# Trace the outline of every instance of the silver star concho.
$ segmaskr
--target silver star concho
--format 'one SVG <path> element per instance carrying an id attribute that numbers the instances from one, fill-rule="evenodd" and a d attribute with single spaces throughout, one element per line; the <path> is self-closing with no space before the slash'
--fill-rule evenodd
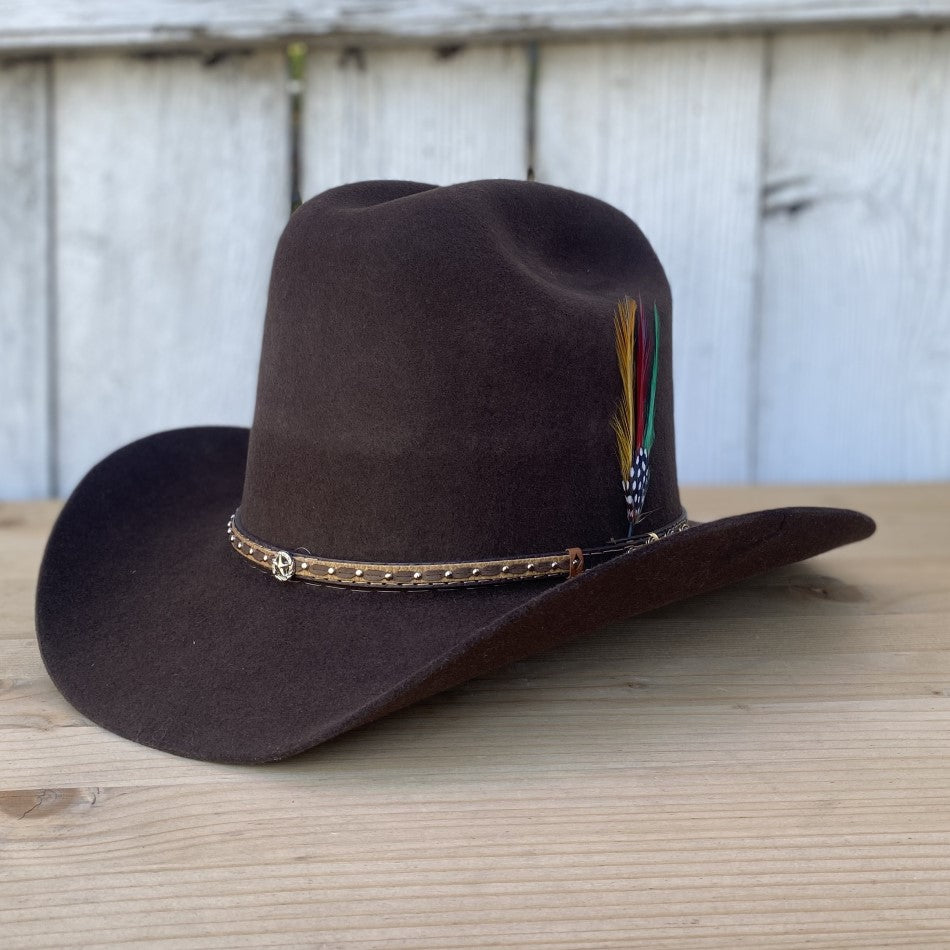
<path id="1" fill-rule="evenodd" d="M 280 581 L 288 581 L 294 576 L 295 570 L 295 562 L 291 554 L 285 551 L 280 551 L 272 558 L 272 573 L 274 577 Z"/>

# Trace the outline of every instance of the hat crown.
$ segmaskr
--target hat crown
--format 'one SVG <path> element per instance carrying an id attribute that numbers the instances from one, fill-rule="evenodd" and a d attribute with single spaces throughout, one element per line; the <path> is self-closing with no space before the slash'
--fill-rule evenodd
<path id="1" fill-rule="evenodd" d="M 308 201 L 293 214 L 277 246 L 270 285 L 257 395 L 241 509 L 244 525 L 256 535 L 288 550 L 304 548 L 316 555 L 384 562 L 463 560 L 596 547 L 627 536 L 629 524 L 616 439 L 611 426 L 622 393 L 614 319 L 617 302 L 627 296 L 658 322 L 655 421 L 647 496 L 637 533 L 667 525 L 680 514 L 674 454 L 670 289 L 661 265 L 646 239 L 629 217 L 597 199 L 539 183 L 491 180 L 442 187 L 399 181 L 364 182 L 335 188 Z"/>

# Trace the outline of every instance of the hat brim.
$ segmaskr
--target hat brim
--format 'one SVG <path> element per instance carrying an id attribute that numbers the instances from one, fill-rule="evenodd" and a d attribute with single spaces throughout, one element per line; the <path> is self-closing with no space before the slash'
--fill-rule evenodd
<path id="1" fill-rule="evenodd" d="M 226 524 L 242 493 L 248 430 L 228 427 L 177 429 L 133 442 L 94 466 L 68 499 L 51 533 L 39 576 L 35 617 L 41 654 L 51 678 L 67 700 L 93 722 L 134 741 L 183 756 L 226 763 L 258 763 L 284 759 L 395 710 L 504 665 L 591 632 L 610 621 L 638 614 L 867 537 L 875 530 L 873 520 L 855 511 L 827 508 L 789 508 L 749 513 L 693 526 L 689 530 L 622 555 L 572 579 L 522 582 L 475 588 L 427 591 L 355 590 L 315 584 L 281 584 L 235 555 L 226 541 Z"/>

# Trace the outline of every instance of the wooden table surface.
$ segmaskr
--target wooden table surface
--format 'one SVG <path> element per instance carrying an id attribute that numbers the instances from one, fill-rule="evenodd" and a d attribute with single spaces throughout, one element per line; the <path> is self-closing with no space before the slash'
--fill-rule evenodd
<path id="1" fill-rule="evenodd" d="M 871 540 L 623 624 L 463 686 L 275 767 L 238 767 L 199 763 L 141 747 L 91 725 L 61 698 L 44 673 L 33 635 L 32 602 L 37 564 L 56 505 L 0 504 L 0 945 L 3 949 L 155 943 L 181 948 L 247 946 L 806 948 L 950 947 L 950 485 L 905 487 L 704 489 L 685 493 L 691 515 L 700 519 L 785 503 L 848 504 L 873 514 L 880 528 Z"/>

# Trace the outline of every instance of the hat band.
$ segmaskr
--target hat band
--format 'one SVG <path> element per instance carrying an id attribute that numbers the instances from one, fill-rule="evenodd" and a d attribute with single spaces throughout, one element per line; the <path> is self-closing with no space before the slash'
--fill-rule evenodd
<path id="1" fill-rule="evenodd" d="M 650 544 L 687 529 L 689 525 L 685 511 L 674 521 L 662 528 L 597 548 L 570 547 L 560 552 L 530 556 L 454 562 L 381 564 L 318 557 L 301 548 L 291 551 L 284 550 L 255 537 L 242 528 L 237 510 L 228 521 L 227 530 L 231 548 L 256 567 L 268 571 L 279 581 L 294 580 L 366 588 L 416 589 L 470 586 L 521 580 L 577 576 L 588 566 L 634 548 Z"/>

